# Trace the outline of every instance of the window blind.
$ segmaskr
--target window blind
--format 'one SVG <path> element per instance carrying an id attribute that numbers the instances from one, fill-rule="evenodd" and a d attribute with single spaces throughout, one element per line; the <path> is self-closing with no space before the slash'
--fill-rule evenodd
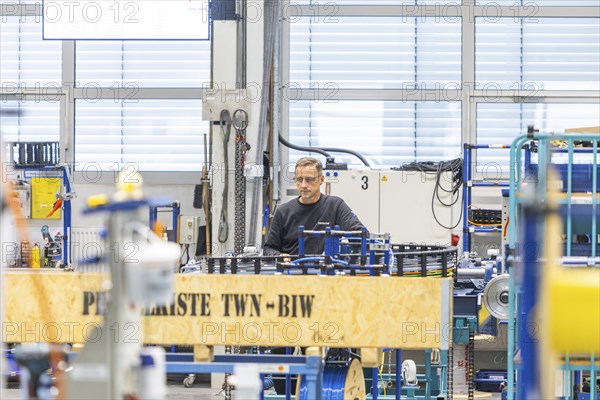
<path id="1" fill-rule="evenodd" d="M 31 4 L 40 5 L 41 7 L 42 2 L 41 0 L 0 0 L 0 4 Z"/>
<path id="2" fill-rule="evenodd" d="M 317 89 L 347 89 L 413 89 L 417 84 L 419 88 L 435 88 L 451 82 L 455 85 L 460 82 L 461 64 L 461 28 L 460 19 L 453 22 L 432 18 L 398 17 L 339 17 L 337 23 L 329 23 L 319 18 L 301 18 L 290 24 L 290 82 L 301 87 Z"/>
<path id="3" fill-rule="evenodd" d="M 502 18 L 495 20 L 476 18 L 476 77 L 478 88 L 526 89 L 535 94 L 542 90 L 600 90 L 600 24 L 598 18 L 550 18 L 524 19 Z"/>
<path id="4" fill-rule="evenodd" d="M 497 6 L 523 6 L 528 8 L 527 13 L 531 12 L 530 16 L 534 17 L 535 10 L 539 7 L 549 7 L 556 6 L 554 7 L 588 6 L 598 6 L 598 0 L 476 0 L 479 5 L 496 7 Z"/>
<path id="5" fill-rule="evenodd" d="M 338 6 L 351 5 L 407 5 L 436 4 L 459 4 L 461 0 L 337 0 L 333 1 L 317 0 L 291 0 L 290 5 L 307 5 L 322 6 L 326 7 L 329 6 L 333 9 Z"/>
<path id="6" fill-rule="evenodd" d="M 17 94 L 22 91 L 37 91 L 37 94 L 25 97 L 17 101 L 0 95 L 0 132 L 3 141 L 11 142 L 16 141 L 59 141 L 60 133 L 60 95 L 56 92 L 62 86 L 61 77 L 61 43 L 42 41 L 41 17 L 32 15 L 26 16 L 1 16 L 0 31 L 0 85 L 5 95 Z"/>
<path id="7" fill-rule="evenodd" d="M 3 141 L 10 142 L 23 141 L 44 142 L 59 141 L 60 134 L 59 130 L 60 126 L 60 118 L 59 101 L 48 102 L 33 99 L 29 100 L 13 101 L 0 100 L 0 108 L 2 112 L 0 127 L 0 131 Z"/>
<path id="8" fill-rule="evenodd" d="M 201 171 L 204 150 L 203 143 L 203 135 L 208 133 L 208 124 L 202 120 L 201 109 L 201 100 L 138 100 L 133 102 L 123 101 L 103 100 L 91 102 L 81 99 L 76 101 L 76 127 L 75 160 L 80 170 L 91 164 L 96 165 L 102 170 L 121 170 L 128 164 L 141 171 Z"/>
<path id="9" fill-rule="evenodd" d="M 476 109 L 477 114 L 476 123 L 476 131 L 479 144 L 510 144 L 514 138 L 527 132 L 527 126 L 532 125 L 541 132 L 564 132 L 565 129 L 600 126 L 600 107 L 596 104 L 550 103 L 523 103 L 519 104 L 511 103 L 478 103 Z M 496 166 L 503 171 L 503 178 L 508 179 L 509 152 L 505 150 L 486 150 L 482 149 L 477 151 L 477 169 L 481 171 L 491 166 Z"/>
<path id="10" fill-rule="evenodd" d="M 357 100 L 330 103 L 307 101 L 299 101 L 290 105 L 290 139 L 295 144 L 314 147 L 335 147 L 353 150 L 361 154 L 374 166 L 395 166 L 416 161 L 450 159 L 460 156 L 460 131 L 461 127 L 460 118 L 461 112 L 460 103 L 440 102 L 421 103 L 397 101 L 361 101 Z M 357 167 L 363 165 L 356 157 L 341 153 L 331 153 L 337 160 L 341 160 Z M 294 163 L 298 159 L 308 153 L 290 150 L 290 162 Z"/>
<path id="11" fill-rule="evenodd" d="M 210 80 L 210 41 L 78 41 L 76 47 L 76 80 L 79 87 L 124 88 L 135 89 L 128 93 L 138 97 L 111 101 L 88 102 L 86 98 L 76 101 L 76 160 L 82 164 L 97 163 L 102 170 L 112 170 L 131 164 L 141 171 L 201 171 L 203 159 L 203 134 L 208 132 L 208 122 L 202 120 L 202 100 L 161 100 L 145 99 L 136 89 L 159 88 L 167 98 L 173 88 L 199 88 L 208 87 Z"/>
<path id="12" fill-rule="evenodd" d="M 208 87 L 210 80 L 210 41 L 106 41 L 78 41 L 76 45 L 76 79 L 79 86 L 120 87 L 147 88 L 177 88 L 190 87 L 197 88 Z"/>
<path id="13" fill-rule="evenodd" d="M 439 18 L 391 17 L 338 17 L 335 24 L 312 18 L 301 18 L 290 25 L 290 82 L 297 87 L 312 89 L 324 89 L 323 95 L 312 101 L 290 102 L 289 136 L 292 142 L 307 146 L 348 148 L 363 154 L 376 166 L 393 166 L 414 161 L 448 159 L 460 156 L 461 105 L 453 102 L 369 101 L 358 98 L 347 101 L 337 101 L 335 95 L 338 90 L 369 89 L 431 89 L 458 88 L 461 80 L 461 24 L 459 19 L 450 21 Z M 357 166 L 361 163 L 354 157 L 340 154 L 335 157 Z M 290 161 L 297 159 L 302 153 L 291 151 Z"/>
<path id="14" fill-rule="evenodd" d="M 1 16 L 2 20 L 0 24 L 0 81 L 4 90 L 13 91 L 18 88 L 23 89 L 41 89 L 52 88 L 56 89 L 62 86 L 61 76 L 62 60 L 62 43 L 57 41 L 42 41 L 42 25 L 40 16 L 27 15 L 29 16 Z"/>

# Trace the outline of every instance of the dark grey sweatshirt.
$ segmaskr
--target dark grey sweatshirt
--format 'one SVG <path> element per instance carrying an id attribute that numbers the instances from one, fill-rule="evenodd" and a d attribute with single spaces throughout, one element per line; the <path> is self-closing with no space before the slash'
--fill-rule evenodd
<path id="1" fill-rule="evenodd" d="M 290 254 L 298 254 L 298 228 L 303 225 L 306 230 L 324 230 L 328 226 L 332 228 L 338 224 L 342 231 L 359 230 L 364 226 L 346 203 L 340 198 L 336 196 L 329 196 L 322 193 L 319 200 L 313 204 L 308 205 L 300 203 L 298 197 L 278 207 L 272 220 L 263 251 L 263 255 L 276 255 L 281 253 Z M 322 254 L 324 250 L 324 237 L 307 237 L 305 241 L 305 254 Z"/>

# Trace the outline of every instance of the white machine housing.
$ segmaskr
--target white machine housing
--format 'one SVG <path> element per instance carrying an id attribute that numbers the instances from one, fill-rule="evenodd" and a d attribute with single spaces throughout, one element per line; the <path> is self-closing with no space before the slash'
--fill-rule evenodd
<path id="1" fill-rule="evenodd" d="M 436 186 L 436 174 L 428 174 L 416 171 L 403 171 L 362 169 L 358 170 L 324 170 L 325 184 L 324 193 L 342 197 L 371 232 L 390 232 L 392 243 L 450 244 L 452 230 L 440 226 L 434 219 L 431 200 Z M 442 205 L 436 198 L 433 202 L 433 209 L 438 220 L 449 228 L 458 222 L 461 202 L 459 200 L 453 208 Z M 452 172 L 443 172 L 440 178 L 440 186 L 449 191 L 452 186 Z M 447 204 L 452 203 L 452 194 L 439 189 L 440 199 Z"/>

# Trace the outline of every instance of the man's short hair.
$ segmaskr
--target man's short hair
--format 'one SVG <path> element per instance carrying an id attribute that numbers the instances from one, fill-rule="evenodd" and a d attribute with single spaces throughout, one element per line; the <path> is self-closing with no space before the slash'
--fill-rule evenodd
<path id="1" fill-rule="evenodd" d="M 323 166 L 321 162 L 317 159 L 312 157 L 302 157 L 296 162 L 295 171 L 296 172 L 299 167 L 302 167 L 313 166 L 316 168 L 318 176 L 322 175 Z"/>

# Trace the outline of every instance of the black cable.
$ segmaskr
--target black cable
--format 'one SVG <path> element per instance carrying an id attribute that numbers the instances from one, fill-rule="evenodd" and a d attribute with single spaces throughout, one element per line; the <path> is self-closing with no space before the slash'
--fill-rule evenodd
<path id="1" fill-rule="evenodd" d="M 285 146 L 292 149 L 302 151 L 319 153 L 327 158 L 331 158 L 331 155 L 325 151 L 318 148 L 310 147 L 295 145 L 289 142 L 280 134 L 279 135 L 279 141 Z"/>
<path id="2" fill-rule="evenodd" d="M 181 272 L 182 267 L 188 263 L 186 262 L 185 264 L 183 261 L 183 256 L 185 252 L 185 246 L 182 246 L 181 249 L 181 251 L 179 259 L 179 272 Z M 188 260 L 189 262 L 189 258 L 188 256 Z"/>
<path id="3" fill-rule="evenodd" d="M 352 150 L 339 148 L 309 147 L 295 145 L 291 143 L 286 140 L 279 133 L 279 141 L 287 147 L 295 150 L 319 153 L 327 158 L 333 157 L 327 152 L 334 152 L 351 154 L 360 159 L 365 166 L 370 167 L 370 163 L 360 154 Z"/>
<path id="4" fill-rule="evenodd" d="M 459 225 L 463 215 L 463 208 L 460 209 L 460 216 L 456 224 L 450 227 L 441 223 L 437 217 L 434 207 L 436 199 L 443 207 L 453 207 L 459 200 L 461 195 L 459 191 L 463 184 L 462 160 L 459 158 L 448 161 L 432 162 L 414 162 L 392 169 L 407 171 L 418 171 L 427 174 L 436 174 L 436 183 L 432 197 L 431 204 L 431 208 L 432 214 L 437 224 L 442 227 L 450 230 L 454 229 Z M 452 187 L 446 190 L 440 183 L 443 172 L 452 172 Z M 440 196 L 440 190 L 446 193 L 452 193 L 452 199 L 450 203 L 445 203 Z"/>
<path id="5" fill-rule="evenodd" d="M 436 197 L 439 203 L 446 207 L 452 207 L 460 200 L 460 189 L 463 184 L 462 165 L 462 159 L 456 159 L 448 162 L 439 164 L 436 179 L 436 186 L 434 190 L 434 196 L 432 196 L 431 210 L 435 220 L 441 227 L 451 230 L 456 228 L 460 223 L 463 216 L 463 207 L 460 208 L 460 215 L 456 223 L 451 227 L 446 226 L 439 221 L 435 213 L 434 208 L 435 199 Z M 453 175 L 453 184 L 451 190 L 445 190 L 440 183 L 442 172 L 452 171 Z M 456 199 L 451 201 L 450 203 L 446 203 L 440 198 L 439 191 L 440 189 L 447 193 L 452 193 L 452 199 L 456 194 Z"/>
<path id="6" fill-rule="evenodd" d="M 228 110 L 225 109 L 221 111 L 220 118 L 220 131 L 222 135 L 223 154 L 224 164 L 224 182 L 222 194 L 222 205 L 218 231 L 218 238 L 219 242 L 223 243 L 227 242 L 229 229 L 228 224 L 228 209 L 227 205 L 228 197 L 229 176 L 228 167 L 228 143 L 230 138 L 231 126 L 231 118 Z"/>
<path id="7" fill-rule="evenodd" d="M 334 152 L 345 153 L 353 155 L 361 160 L 365 166 L 370 168 L 371 167 L 369 162 L 360 154 L 352 150 L 336 148 L 321 147 L 320 149 L 326 151 L 330 152 Z"/>
<path id="8" fill-rule="evenodd" d="M 439 221 L 436 215 L 434 208 L 435 200 L 436 196 L 439 197 L 436 193 L 438 193 L 439 181 L 439 175 L 436 181 L 436 189 L 434 189 L 434 193 L 432 197 L 431 208 L 432 214 L 437 224 L 443 228 L 450 230 L 455 229 L 459 225 L 461 220 L 463 216 L 463 207 L 460 207 L 460 215 L 456 223 L 451 227 L 446 226 Z M 460 192 L 457 196 L 455 201 L 449 205 L 446 204 L 440 201 L 441 204 L 448 207 L 453 205 L 457 203 L 460 196 Z"/>

